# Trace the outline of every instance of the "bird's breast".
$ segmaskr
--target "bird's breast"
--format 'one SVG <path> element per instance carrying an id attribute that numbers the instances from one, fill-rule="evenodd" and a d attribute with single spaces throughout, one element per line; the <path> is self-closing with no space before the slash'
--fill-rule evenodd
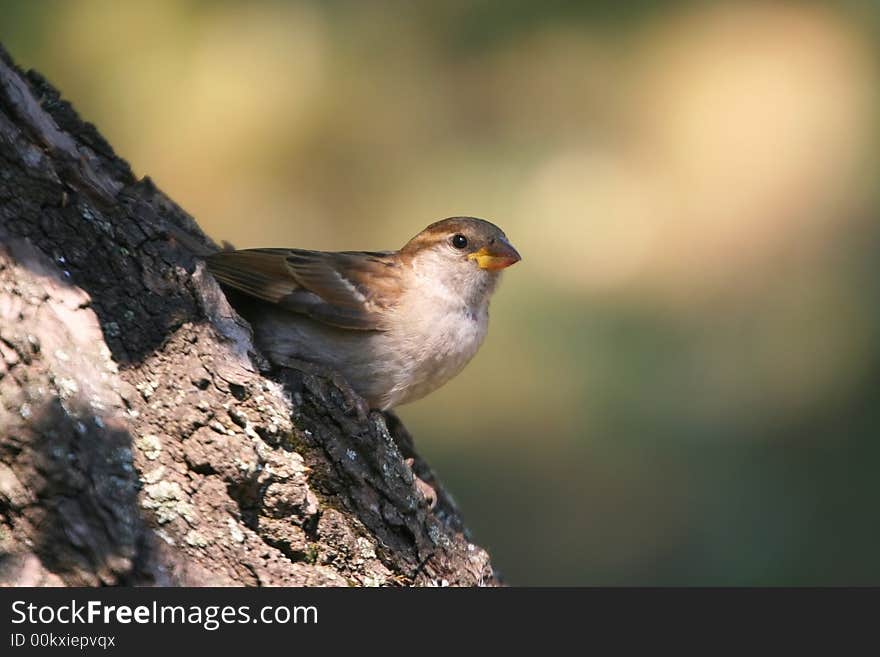
<path id="1" fill-rule="evenodd" d="M 400 363 L 394 388 L 390 392 L 389 402 L 395 406 L 421 398 L 441 386 L 459 373 L 477 352 L 486 335 L 488 327 L 488 313 L 484 310 L 474 310 L 463 307 L 459 304 L 438 304 L 435 299 L 434 304 L 426 303 L 420 308 L 418 303 L 409 305 L 408 314 L 395 323 L 394 336 L 389 336 L 400 348 L 397 356 Z"/>

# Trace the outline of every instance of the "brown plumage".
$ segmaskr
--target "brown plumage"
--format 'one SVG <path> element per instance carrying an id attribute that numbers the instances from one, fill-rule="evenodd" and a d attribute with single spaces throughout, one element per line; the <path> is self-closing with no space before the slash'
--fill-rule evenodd
<path id="1" fill-rule="evenodd" d="M 387 311 L 395 301 L 394 293 L 400 286 L 401 264 L 387 252 L 325 252 L 294 249 L 278 249 L 268 248 L 221 252 L 208 258 L 209 269 L 220 282 L 262 300 L 276 304 L 285 309 L 340 328 L 367 330 L 382 330 L 382 323 Z"/>
<path id="2" fill-rule="evenodd" d="M 479 218 L 455 217 L 431 224 L 396 252 L 330 252 L 271 248 L 221 252 L 208 257 L 208 268 L 220 282 L 263 302 L 251 317 L 258 344 L 272 361 L 282 365 L 290 359 L 311 361 L 339 372 L 372 407 L 385 409 L 420 398 L 449 380 L 474 356 L 487 331 L 489 298 L 497 283 L 500 270 L 518 261 L 519 255 L 498 227 Z"/>

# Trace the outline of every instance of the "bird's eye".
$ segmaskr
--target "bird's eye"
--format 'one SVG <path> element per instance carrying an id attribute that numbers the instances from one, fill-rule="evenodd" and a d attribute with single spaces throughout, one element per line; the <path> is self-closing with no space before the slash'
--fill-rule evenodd
<path id="1" fill-rule="evenodd" d="M 468 240 L 464 235 L 460 234 L 455 234 L 452 238 L 452 245 L 457 249 L 462 249 L 466 248 L 468 244 Z"/>

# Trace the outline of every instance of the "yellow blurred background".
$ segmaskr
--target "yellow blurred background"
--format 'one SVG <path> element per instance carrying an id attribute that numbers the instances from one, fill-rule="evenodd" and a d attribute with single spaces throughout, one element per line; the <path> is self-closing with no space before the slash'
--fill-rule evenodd
<path id="1" fill-rule="evenodd" d="M 455 495 L 474 534 L 511 584 L 880 584 L 880 435 L 880 233 L 878 229 L 878 4 L 867 2 L 500 2 L 222 2 L 4 1 L 0 38 L 21 66 L 40 70 L 142 175 L 149 175 L 215 238 L 243 247 L 286 246 L 335 250 L 396 248 L 431 221 L 451 215 L 476 215 L 500 224 L 523 255 L 494 297 L 490 335 L 473 364 L 442 390 L 400 411 L 419 447 Z"/>

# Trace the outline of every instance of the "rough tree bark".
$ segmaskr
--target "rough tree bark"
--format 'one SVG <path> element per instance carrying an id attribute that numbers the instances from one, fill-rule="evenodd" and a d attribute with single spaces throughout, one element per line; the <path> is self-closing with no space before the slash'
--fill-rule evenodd
<path id="1" fill-rule="evenodd" d="M 18 585 L 371 585 L 498 584 L 486 552 L 470 542 L 454 504 L 415 452 L 407 432 L 394 415 L 373 412 L 365 423 L 346 413 L 342 394 L 328 380 L 298 371 L 272 372 L 253 347 L 249 325 L 236 314 L 194 251 L 214 248 L 192 219 L 145 178 L 138 181 L 108 143 L 37 73 L 20 71 L 0 46 L 0 583 Z M 431 512 L 414 484 L 407 457 L 414 457 L 419 476 L 438 488 L 439 505 Z"/>

